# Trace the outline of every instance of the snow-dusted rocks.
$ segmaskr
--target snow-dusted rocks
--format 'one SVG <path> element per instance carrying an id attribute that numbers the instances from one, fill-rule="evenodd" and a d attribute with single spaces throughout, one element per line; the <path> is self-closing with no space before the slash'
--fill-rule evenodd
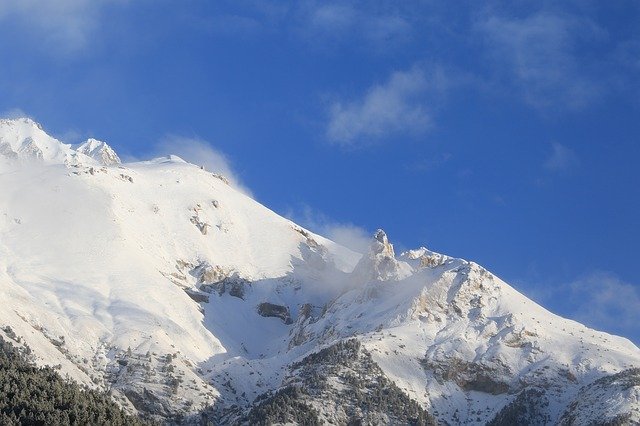
<path id="1" fill-rule="evenodd" d="M 107 144 L 104 142 L 91 138 L 86 141 L 75 148 L 76 151 L 96 160 L 100 165 L 109 166 L 120 164 L 121 160 L 113 149 Z"/>
<path id="2" fill-rule="evenodd" d="M 18 119 L 0 119 L 0 155 L 7 159 L 23 161 L 32 161 L 50 164 L 56 164 L 75 163 L 77 160 L 77 153 L 72 149 L 70 145 L 64 144 L 46 133 L 39 124 L 28 118 L 22 118 Z"/>
<path id="3" fill-rule="evenodd" d="M 104 166 L 107 146 L 94 141 L 79 152 L 47 135 L 31 120 L 0 122 L 0 155 L 8 160 L 37 159 L 0 176 L 0 336 L 18 346 L 28 345 L 38 363 L 56 365 L 74 380 L 109 391 L 122 406 L 166 419 L 200 419 L 201 412 L 216 424 L 237 423 L 270 409 L 276 423 L 293 423 L 296 418 L 277 407 L 310 407 L 319 421 L 401 423 L 485 424 L 638 422 L 640 350 L 626 339 L 598 332 L 548 312 L 479 265 L 421 248 L 396 255 L 384 231 L 376 232 L 366 253 L 360 255 L 299 227 L 241 193 L 215 175 L 173 156 L 115 167 Z"/>
<path id="4" fill-rule="evenodd" d="M 95 165 L 109 166 L 121 163 L 120 159 L 113 149 L 104 142 L 92 138 L 77 146 L 66 144 L 48 135 L 43 129 L 41 125 L 29 118 L 19 118 L 17 119 L 0 119 L 0 158 L 7 160 L 48 164 L 80 165 L 79 164 L 90 166 Z"/>
<path id="5" fill-rule="evenodd" d="M 356 279 L 364 283 L 375 281 L 396 281 L 406 277 L 411 274 L 411 269 L 409 265 L 396 259 L 393 246 L 388 240 L 386 233 L 382 229 L 378 229 L 374 235 L 371 241 L 368 253 L 365 254 L 355 268 L 353 273 Z"/>

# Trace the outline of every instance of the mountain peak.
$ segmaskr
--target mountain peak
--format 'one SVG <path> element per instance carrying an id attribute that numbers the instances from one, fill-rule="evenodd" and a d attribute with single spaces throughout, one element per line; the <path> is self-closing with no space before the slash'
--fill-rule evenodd
<path id="1" fill-rule="evenodd" d="M 101 164 L 107 166 L 118 164 L 121 164 L 121 160 L 113 149 L 105 142 L 93 138 L 89 138 L 83 143 L 76 147 L 76 151 L 96 160 Z"/>
<path id="2" fill-rule="evenodd" d="M 18 117 L 20 118 L 0 119 L 0 156 L 12 160 L 50 164 L 73 164 L 82 163 L 94 165 L 96 163 L 107 166 L 122 163 L 116 152 L 106 143 L 93 138 L 89 138 L 81 144 L 73 147 L 49 135 L 39 123 L 28 117 Z"/>
<path id="3" fill-rule="evenodd" d="M 393 245 L 389 243 L 388 238 L 384 230 L 378 229 L 374 234 L 370 246 L 368 254 L 365 254 L 355 268 L 354 273 L 360 281 L 368 282 L 373 281 L 393 281 L 401 279 L 407 276 L 411 273 L 411 267 L 405 262 L 401 262 L 396 259 Z"/>
<path id="4" fill-rule="evenodd" d="M 24 116 L 25 117 L 7 118 L 1 118 L 0 121 L 0 126 L 9 125 L 22 124 L 34 126 L 42 130 L 42 126 L 37 122 L 32 119 L 32 118 Z"/>
<path id="5" fill-rule="evenodd" d="M 388 242 L 388 238 L 384 230 L 378 229 L 374 234 L 372 241 L 370 245 L 370 252 L 374 254 L 382 254 L 390 257 L 395 258 L 395 253 L 393 247 L 393 245 Z"/>
<path id="6" fill-rule="evenodd" d="M 73 151 L 70 146 L 52 137 L 45 132 L 40 124 L 27 117 L 11 119 L 4 119 L 0 120 L 0 155 L 6 158 L 15 159 L 22 161 L 34 161 L 55 164 L 60 164 L 70 161 L 73 157 Z"/>

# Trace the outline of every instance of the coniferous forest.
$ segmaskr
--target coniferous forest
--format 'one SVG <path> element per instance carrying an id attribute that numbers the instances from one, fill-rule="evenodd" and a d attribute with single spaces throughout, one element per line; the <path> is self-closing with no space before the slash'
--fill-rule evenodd
<path id="1" fill-rule="evenodd" d="M 146 423 L 135 417 L 128 415 L 104 393 L 84 388 L 76 383 L 64 379 L 51 367 L 38 367 L 29 362 L 25 354 L 18 351 L 9 344 L 0 338 L 0 425 L 82 425 L 86 424 L 99 425 L 142 425 Z"/>

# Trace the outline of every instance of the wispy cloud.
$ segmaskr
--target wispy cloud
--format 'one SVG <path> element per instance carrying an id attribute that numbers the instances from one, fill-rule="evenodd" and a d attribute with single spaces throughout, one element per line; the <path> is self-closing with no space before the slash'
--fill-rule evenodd
<path id="1" fill-rule="evenodd" d="M 5 0 L 0 3 L 0 23 L 19 23 L 24 33 L 23 37 L 35 35 L 35 39 L 50 52 L 67 54 L 75 52 L 85 47 L 100 23 L 100 16 L 103 8 L 109 5 L 128 2 L 128 0 L 23 0 Z"/>
<path id="2" fill-rule="evenodd" d="M 640 344 L 640 337 L 638 327 L 640 323 L 640 288 L 629 283 L 622 281 L 614 273 L 598 271 L 582 277 L 574 281 L 570 285 L 574 316 L 578 320 L 596 328 L 611 330 L 617 330 L 633 339 Z"/>
<path id="3" fill-rule="evenodd" d="M 406 71 L 395 71 L 385 83 L 372 85 L 359 99 L 334 101 L 329 108 L 326 136 L 330 142 L 347 147 L 367 145 L 391 135 L 400 134 L 420 134 L 433 125 L 431 109 L 434 105 L 429 105 L 426 96 L 444 92 L 450 84 L 442 69 L 436 68 L 428 73 L 421 67 L 415 66 Z M 436 97 L 431 95 L 430 102 L 434 102 Z"/>
<path id="4" fill-rule="evenodd" d="M 627 337 L 636 343 L 640 345 L 640 330 L 638 326 L 640 322 L 640 286 L 625 281 L 612 272 L 598 270 L 583 274 L 572 280 L 561 283 L 546 283 L 538 279 L 535 284 L 522 282 L 520 287 L 524 292 L 544 306 L 551 307 L 556 313 L 583 323 L 592 328 Z"/>
<path id="5" fill-rule="evenodd" d="M 595 41 L 606 37 L 606 33 L 591 20 L 568 15 L 541 12 L 521 18 L 509 18 L 492 15 L 480 21 L 477 27 L 484 38 L 486 49 L 497 77 L 502 77 L 516 86 L 527 103 L 540 108 L 556 107 L 579 109 L 589 104 L 600 96 L 603 89 L 602 82 L 586 71 L 587 65 L 581 62 L 581 57 L 577 52 L 581 43 L 588 41 Z"/>
<path id="6" fill-rule="evenodd" d="M 543 164 L 544 168 L 553 172 L 567 172 L 573 169 L 579 165 L 579 161 L 578 157 L 573 150 L 559 143 L 555 142 L 551 144 L 552 150 L 549 156 Z"/>
<path id="7" fill-rule="evenodd" d="M 208 171 L 220 174 L 227 178 L 232 185 L 247 195 L 252 196 L 251 191 L 242 183 L 234 169 L 228 157 L 223 153 L 204 140 L 198 138 L 194 138 L 175 135 L 168 135 L 155 145 L 151 154 L 155 156 L 172 155 L 176 155 L 191 163 L 202 166 Z"/>
<path id="8" fill-rule="evenodd" d="M 411 21 L 417 14 L 406 11 L 417 6 L 419 2 L 411 2 L 401 6 L 392 1 L 382 1 L 375 4 L 353 1 L 324 1 L 310 0 L 292 1 L 244 0 L 231 3 L 230 11 L 207 17 L 196 17 L 199 27 L 216 32 L 237 35 L 255 35 L 265 32 L 284 32 L 307 44 L 323 49 L 339 44 L 343 44 L 355 48 L 364 48 L 374 52 L 388 51 L 387 47 L 394 46 L 402 42 L 410 40 L 415 31 L 415 23 Z"/>
<path id="9" fill-rule="evenodd" d="M 294 15 L 298 18 L 297 31 L 305 36 L 309 40 L 327 40 L 348 41 L 354 45 L 353 40 L 360 40 L 378 48 L 392 45 L 397 42 L 409 39 L 414 27 L 407 17 L 401 15 L 399 10 L 394 8 L 385 8 L 382 12 L 373 7 L 353 2 L 324 2 L 304 1 Z"/>
<path id="10" fill-rule="evenodd" d="M 364 253 L 368 250 L 371 240 L 373 234 L 362 227 L 349 223 L 344 223 L 338 222 L 332 219 L 325 214 L 304 204 L 301 208 L 289 211 L 286 216 L 293 221 L 341 245 L 359 253 Z"/>

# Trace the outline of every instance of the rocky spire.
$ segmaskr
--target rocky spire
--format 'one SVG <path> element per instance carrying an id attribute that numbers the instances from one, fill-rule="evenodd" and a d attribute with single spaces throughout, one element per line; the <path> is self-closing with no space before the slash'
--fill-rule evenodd
<path id="1" fill-rule="evenodd" d="M 399 280 L 411 273 L 411 268 L 404 262 L 400 262 L 396 260 L 393 246 L 389 241 L 384 230 L 378 229 L 374 234 L 369 248 L 369 252 L 364 255 L 354 270 L 353 274 L 356 280 L 365 282 L 372 281 L 388 281 Z"/>

